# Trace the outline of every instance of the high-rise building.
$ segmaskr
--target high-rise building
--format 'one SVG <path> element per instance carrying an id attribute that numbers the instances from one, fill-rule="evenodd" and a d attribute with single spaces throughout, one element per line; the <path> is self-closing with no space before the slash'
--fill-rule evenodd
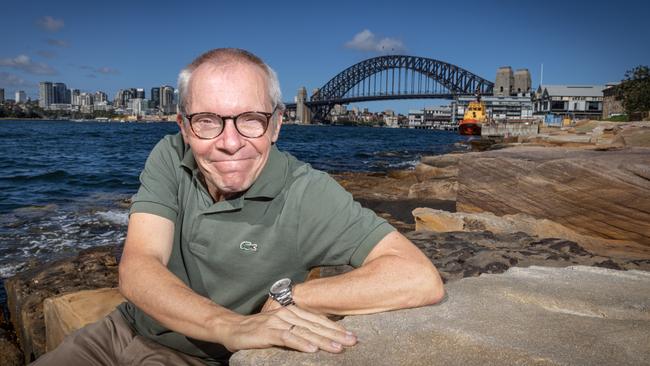
<path id="1" fill-rule="evenodd" d="M 27 102 L 27 100 L 26 93 L 22 90 L 20 90 L 15 92 L 15 102 L 18 103 L 23 103 Z"/>
<path id="2" fill-rule="evenodd" d="M 47 108 L 50 104 L 54 103 L 54 98 L 53 83 L 46 81 L 39 83 L 39 106 L 42 108 Z"/>
<path id="3" fill-rule="evenodd" d="M 135 94 L 135 98 L 140 99 L 145 99 L 145 92 L 143 88 L 137 88 Z"/>
<path id="4" fill-rule="evenodd" d="M 5 99 L 5 93 L 3 88 L 0 88 L 0 103 L 4 103 Z"/>
<path id="5" fill-rule="evenodd" d="M 68 98 L 68 90 L 66 84 L 64 83 L 57 82 L 52 85 L 54 97 L 53 103 L 60 104 L 70 103 L 70 100 Z"/>
<path id="6" fill-rule="evenodd" d="M 165 114 L 171 114 L 176 112 L 176 106 L 174 103 L 174 88 L 170 86 L 164 85 L 166 86 L 161 86 L 160 91 L 160 107 L 161 111 Z"/>
<path id="7" fill-rule="evenodd" d="M 135 88 L 131 88 L 127 89 L 119 89 L 114 100 L 115 107 L 118 108 L 127 108 L 129 104 L 129 100 L 130 101 L 135 98 L 136 90 Z"/>
<path id="8" fill-rule="evenodd" d="M 108 97 L 107 94 L 101 91 L 98 91 L 94 93 L 94 104 L 98 104 L 100 103 L 107 102 L 108 101 Z"/>
<path id="9" fill-rule="evenodd" d="M 155 108 L 159 108 L 160 106 L 160 88 L 158 87 L 153 87 L 152 86 L 151 91 L 150 108 L 154 109 Z"/>
<path id="10" fill-rule="evenodd" d="M 71 93 L 71 104 L 75 106 L 77 106 L 81 105 L 80 98 L 80 90 L 78 89 L 73 89 Z"/>

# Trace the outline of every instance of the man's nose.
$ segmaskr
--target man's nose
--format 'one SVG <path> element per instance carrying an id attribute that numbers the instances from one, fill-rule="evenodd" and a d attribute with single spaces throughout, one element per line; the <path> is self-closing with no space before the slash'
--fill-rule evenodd
<path id="1" fill-rule="evenodd" d="M 221 143 L 217 146 L 229 153 L 233 154 L 243 147 L 245 143 L 243 136 L 239 134 L 235 126 L 234 120 L 230 119 L 226 119 L 224 122 L 224 130 L 219 138 Z"/>

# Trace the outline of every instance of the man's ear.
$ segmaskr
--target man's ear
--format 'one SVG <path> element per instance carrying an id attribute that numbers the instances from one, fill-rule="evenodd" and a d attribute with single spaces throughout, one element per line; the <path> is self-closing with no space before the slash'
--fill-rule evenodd
<path id="1" fill-rule="evenodd" d="M 282 124 L 283 118 L 283 114 L 278 114 L 276 118 L 275 126 L 272 137 L 271 142 L 274 143 L 277 141 Z"/>
<path id="2" fill-rule="evenodd" d="M 176 117 L 176 121 L 181 133 L 184 140 L 186 143 L 188 140 L 187 135 L 185 129 L 186 126 L 182 114 L 178 113 Z"/>

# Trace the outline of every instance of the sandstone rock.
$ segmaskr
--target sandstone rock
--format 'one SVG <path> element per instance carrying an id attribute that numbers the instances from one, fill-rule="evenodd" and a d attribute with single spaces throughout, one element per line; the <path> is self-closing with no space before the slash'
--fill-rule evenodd
<path id="1" fill-rule="evenodd" d="M 456 154 L 452 153 L 452 154 L 439 155 L 431 156 L 424 156 L 420 158 L 420 163 L 426 165 L 439 168 L 454 167 L 458 165 L 459 160 L 463 158 L 464 154 Z"/>
<path id="2" fill-rule="evenodd" d="M 531 216 L 524 214 L 497 216 L 489 212 L 475 213 L 468 213 L 460 212 L 454 213 L 428 208 L 416 208 L 413 212 L 415 219 L 415 230 L 428 230 L 440 232 L 467 231 L 487 231 L 498 234 L 505 234 L 521 232 L 540 238 L 558 238 L 575 242 L 594 253 L 604 256 L 611 256 L 625 258 L 635 258 L 650 259 L 650 247 L 629 241 L 611 240 L 580 234 L 565 226 L 546 219 L 536 219 Z"/>
<path id="3" fill-rule="evenodd" d="M 503 150 L 468 154 L 461 165 L 458 178 L 457 211 L 470 212 L 492 212 L 497 215 L 524 213 L 537 218 L 546 218 L 559 223 L 581 234 L 616 240 L 633 241 L 650 247 L 650 181 L 644 173 L 636 174 L 650 165 L 650 148 L 629 148 L 613 151 L 598 151 L 579 149 L 528 147 L 517 147 Z"/>
<path id="4" fill-rule="evenodd" d="M 105 289 L 88 290 L 71 293 L 65 295 L 44 299 L 43 308 L 46 332 L 46 350 L 48 352 L 54 349 L 63 341 L 64 337 L 72 332 L 98 320 L 104 317 L 114 310 L 116 306 L 125 301 L 123 297 L 119 292 L 117 288 L 103 288 Z"/>
<path id="5" fill-rule="evenodd" d="M 24 359 L 23 355 L 21 351 L 4 329 L 0 329 L 0 365 L 5 366 L 20 366 L 24 365 Z"/>
<path id="6" fill-rule="evenodd" d="M 359 343 L 338 356 L 322 352 L 307 354 L 277 348 L 236 352 L 229 363 L 233 366 L 266 365 L 449 365 L 509 365 L 516 364 L 549 365 L 636 365 L 647 364 L 650 357 L 650 315 L 647 310 L 650 306 L 650 274 L 642 271 L 622 271 L 578 266 L 561 269 L 540 267 L 514 268 L 502 275 L 487 275 L 455 282 L 447 286 L 447 298 L 440 305 L 362 316 L 348 316 L 340 322 L 358 335 Z"/>
<path id="7" fill-rule="evenodd" d="M 421 163 L 416 165 L 414 173 L 418 182 L 423 182 L 432 179 L 453 178 L 457 177 L 458 173 L 458 166 L 454 165 L 446 167 L 437 167 L 426 164 Z"/>
<path id="8" fill-rule="evenodd" d="M 414 184 L 409 189 L 408 197 L 411 198 L 433 199 L 446 200 L 455 200 L 457 195 L 458 183 L 455 179 L 433 179 Z"/>
<path id="9" fill-rule="evenodd" d="M 45 326 L 43 312 L 43 300 L 50 297 L 80 290 L 112 287 L 116 287 L 118 281 L 116 253 L 118 248 L 111 246 L 88 249 L 81 251 L 77 257 L 57 261 L 20 273 L 13 277 L 5 280 L 5 287 L 7 291 L 8 305 L 11 315 L 11 321 L 15 330 L 24 353 L 26 362 L 32 362 L 46 351 L 45 332 Z"/>

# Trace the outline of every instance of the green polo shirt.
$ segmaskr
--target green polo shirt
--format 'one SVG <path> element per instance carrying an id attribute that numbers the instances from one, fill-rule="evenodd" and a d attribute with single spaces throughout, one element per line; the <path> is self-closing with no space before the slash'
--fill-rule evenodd
<path id="1" fill-rule="evenodd" d="M 140 176 L 141 186 L 133 198 L 130 212 L 146 212 L 167 218 L 175 223 L 174 241 L 168 269 L 196 292 L 229 309 L 241 314 L 251 314 L 259 311 L 267 297 L 269 287 L 276 280 L 287 277 L 298 283 L 303 282 L 312 267 L 348 264 L 359 267 L 368 254 L 381 239 L 394 230 L 392 226 L 369 210 L 361 207 L 334 179 L 272 146 L 268 160 L 259 177 L 248 190 L 238 197 L 215 203 L 200 179 L 200 173 L 189 146 L 184 144 L 181 133 L 164 137 L 152 151 Z M 163 327 L 131 303 L 120 305 L 121 312 L 137 332 L 166 346 L 203 358 L 224 359 L 229 355 L 222 346 L 192 339 Z"/>

